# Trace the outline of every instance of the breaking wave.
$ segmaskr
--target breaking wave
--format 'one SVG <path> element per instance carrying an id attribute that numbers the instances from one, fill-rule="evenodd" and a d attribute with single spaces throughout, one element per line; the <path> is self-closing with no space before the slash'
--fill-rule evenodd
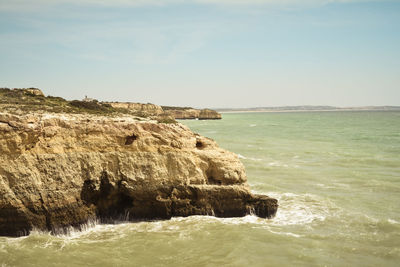
<path id="1" fill-rule="evenodd" d="M 285 193 L 281 194 L 273 193 L 268 193 L 269 196 L 278 199 L 279 206 L 278 211 L 275 217 L 271 220 L 271 224 L 276 225 L 298 225 L 307 224 L 324 221 L 327 217 L 331 216 L 335 216 L 339 210 L 339 208 L 331 202 L 318 196 L 311 194 L 301 194 Z"/>
<path id="2" fill-rule="evenodd" d="M 239 159 L 249 160 L 254 161 L 262 161 L 262 159 L 260 158 L 247 157 L 240 154 L 237 154 Z"/>

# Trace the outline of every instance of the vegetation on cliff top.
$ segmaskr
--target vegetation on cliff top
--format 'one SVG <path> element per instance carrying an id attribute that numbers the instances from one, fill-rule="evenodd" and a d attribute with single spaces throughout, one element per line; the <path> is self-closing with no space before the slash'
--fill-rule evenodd
<path id="1" fill-rule="evenodd" d="M 0 88 L 0 111 L 5 111 L 20 110 L 24 112 L 35 111 L 40 111 L 60 113 L 84 113 L 104 115 L 115 113 L 120 111 L 113 108 L 110 105 L 101 103 L 96 101 L 90 102 L 79 101 L 79 100 L 68 101 L 63 98 L 59 97 L 36 95 L 30 92 L 26 89 L 16 89 Z"/>
<path id="2" fill-rule="evenodd" d="M 194 109 L 191 107 L 184 107 L 168 106 L 161 106 L 164 111 L 169 110 L 185 110 Z"/>
<path id="3" fill-rule="evenodd" d="M 20 113 L 35 112 L 66 113 L 103 115 L 107 116 L 112 115 L 119 115 L 123 114 L 146 118 L 152 115 L 141 111 L 130 110 L 122 108 L 114 108 L 109 104 L 100 102 L 96 100 L 90 101 L 85 101 L 75 100 L 69 101 L 61 97 L 48 96 L 32 93 L 32 90 L 40 92 L 40 90 L 35 88 L 21 89 L 0 88 L 0 112 Z M 156 117 L 156 120 L 161 123 L 177 123 L 173 119 L 164 117 L 160 118 Z"/>

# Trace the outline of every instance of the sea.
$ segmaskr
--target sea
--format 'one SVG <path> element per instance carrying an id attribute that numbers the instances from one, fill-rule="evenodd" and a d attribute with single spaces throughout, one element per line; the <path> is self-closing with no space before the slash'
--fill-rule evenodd
<path id="1" fill-rule="evenodd" d="M 217 266 L 400 266 L 400 112 L 380 111 L 343 111 L 333 112 L 223 113 L 223 120 L 207 121 L 180 121 L 195 132 L 213 139 L 222 147 L 236 153 L 245 166 L 249 184 L 254 193 L 265 194 L 278 199 L 279 207 L 276 217 L 272 219 L 264 219 L 249 215 L 241 218 L 217 218 L 210 216 L 177 217 L 170 220 L 145 222 L 119 222 L 115 224 L 101 224 L 91 221 L 83 231 L 70 230 L 68 234 L 55 236 L 45 232 L 33 231 L 29 236 L 17 238 L 0 237 L 0 266 Z"/>

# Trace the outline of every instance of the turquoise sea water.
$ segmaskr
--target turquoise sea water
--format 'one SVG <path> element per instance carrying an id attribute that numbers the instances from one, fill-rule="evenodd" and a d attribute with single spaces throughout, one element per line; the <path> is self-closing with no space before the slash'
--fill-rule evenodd
<path id="1" fill-rule="evenodd" d="M 251 216 L 224 219 L 196 216 L 155 222 L 123 223 L 116 225 L 94 225 L 82 232 L 73 232 L 65 236 L 54 236 L 44 233 L 32 233 L 29 237 L 15 238 L 0 237 L 0 266 L 320 266 L 400 266 L 400 112 L 324 112 L 223 114 L 223 121 L 181 121 L 194 131 L 216 140 L 220 146 L 237 153 L 246 167 L 249 183 L 254 192 L 267 194 L 278 199 L 280 206 L 276 217 L 270 221 Z"/>

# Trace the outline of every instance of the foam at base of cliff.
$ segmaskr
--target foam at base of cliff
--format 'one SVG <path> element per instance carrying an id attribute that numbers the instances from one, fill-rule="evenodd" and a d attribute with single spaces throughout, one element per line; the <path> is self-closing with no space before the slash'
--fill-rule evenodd
<path id="1" fill-rule="evenodd" d="M 195 134 L 182 124 L 165 124 L 148 120 L 138 121 L 132 117 L 126 116 L 117 118 L 89 115 L 53 114 L 41 114 L 21 116 L 0 113 L 0 155 L 0 235 L 9 235 L 14 236 L 27 234 L 31 229 L 50 230 L 63 229 L 71 226 L 78 227 L 90 220 L 99 218 L 103 221 L 113 220 L 127 215 L 128 220 L 164 218 L 175 216 L 204 215 L 213 215 L 223 217 L 242 216 L 254 212 L 262 217 L 272 217 L 277 211 L 277 200 L 267 197 L 250 193 L 243 165 L 235 154 L 219 148 L 214 141 Z"/>

